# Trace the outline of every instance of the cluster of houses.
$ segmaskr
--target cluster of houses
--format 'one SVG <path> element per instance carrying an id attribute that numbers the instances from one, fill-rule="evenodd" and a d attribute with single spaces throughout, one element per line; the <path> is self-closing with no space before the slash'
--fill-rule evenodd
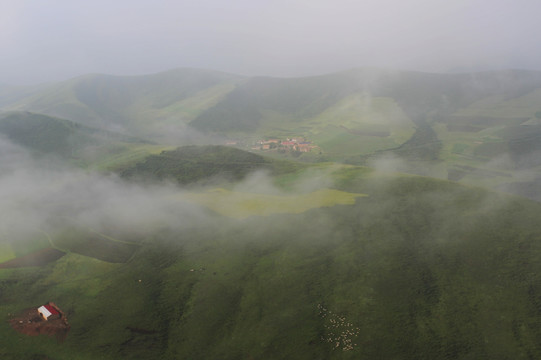
<path id="1" fill-rule="evenodd" d="M 252 150 L 271 150 L 275 149 L 279 150 L 290 151 L 309 152 L 318 147 L 309 141 L 307 141 L 303 138 L 296 137 L 298 138 L 288 138 L 285 140 L 274 139 L 262 140 L 257 141 L 255 145 L 252 146 Z"/>

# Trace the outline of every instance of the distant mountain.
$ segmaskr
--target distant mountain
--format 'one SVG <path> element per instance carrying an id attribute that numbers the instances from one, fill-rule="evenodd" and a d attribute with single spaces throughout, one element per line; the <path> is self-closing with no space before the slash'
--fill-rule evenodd
<path id="1" fill-rule="evenodd" d="M 140 76 L 87 75 L 49 86 L 22 99 L 16 99 L 4 107 L 8 110 L 25 110 L 65 118 L 90 126 L 111 129 L 123 129 L 138 135 L 145 135 L 154 131 L 154 123 L 172 121 L 182 124 L 195 116 L 204 109 L 214 104 L 225 94 L 231 90 L 242 77 L 218 72 L 190 69 L 178 69 L 157 74 Z"/>
<path id="2" fill-rule="evenodd" d="M 371 69 L 357 69 L 328 75 L 295 79 L 253 78 L 241 84 L 220 103 L 203 113 L 191 122 L 194 127 L 210 131 L 227 131 L 236 130 L 253 131 L 270 119 L 265 114 L 270 112 L 297 121 L 312 118 L 352 94 L 366 94 L 378 98 L 392 98 L 414 122 L 419 116 L 428 113 L 450 113 L 483 98 L 497 95 L 507 99 L 520 96 L 541 87 L 541 73 L 529 71 L 507 71 L 470 74 L 439 74 Z"/>
<path id="3" fill-rule="evenodd" d="M 0 83 L 0 108 L 5 106 L 9 106 L 23 99 L 28 97 L 32 94 L 36 92 L 46 88 L 46 86 L 16 86 Z"/>
<path id="4" fill-rule="evenodd" d="M 32 91 L 26 89 L 27 96 L 21 99 L 21 92 L 9 96 L 9 89 L 0 88 L 0 105 L 9 110 L 26 110 L 61 117 L 89 125 L 111 128 L 120 127 L 145 135 L 158 123 L 163 125 L 188 123 L 195 128 L 207 132 L 230 133 L 234 132 L 253 133 L 257 130 L 279 128 L 283 122 L 293 122 L 311 129 L 317 127 L 314 122 L 325 120 L 331 125 L 356 125 L 361 128 L 372 124 L 363 118 L 364 115 L 386 117 L 385 110 L 402 113 L 393 116 L 416 122 L 420 116 L 427 114 L 449 114 L 484 98 L 498 96 L 507 99 L 515 98 L 541 87 L 541 72 L 513 70 L 463 74 L 438 74 L 363 68 L 325 75 L 300 78 L 243 77 L 219 72 L 190 69 L 178 69 L 151 75 L 137 76 L 87 75 Z M 383 109 L 378 101 L 388 101 L 398 109 Z"/>

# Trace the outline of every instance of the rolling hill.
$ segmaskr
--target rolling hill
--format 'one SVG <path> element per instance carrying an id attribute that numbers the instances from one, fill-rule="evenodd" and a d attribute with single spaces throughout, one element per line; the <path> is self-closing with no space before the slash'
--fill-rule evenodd
<path id="1" fill-rule="evenodd" d="M 225 143 L 226 139 L 249 151 L 256 142 L 272 139 L 283 141 L 296 137 L 310 143 L 316 149 L 308 153 L 296 153 L 299 159 L 310 162 L 333 161 L 372 166 L 382 157 L 400 163 L 399 170 L 508 191 L 539 199 L 539 136 L 541 125 L 535 114 L 540 110 L 541 72 L 513 70 L 458 74 L 438 74 L 365 68 L 312 77 L 297 78 L 243 77 L 205 70 L 181 69 L 145 76 L 123 77 L 103 75 L 89 75 L 37 89 L 11 92 L 9 87 L 2 89 L 0 99 L 4 110 L 23 109 L 60 117 L 95 128 L 120 130 L 138 137 L 173 146 L 198 143 Z M 268 155 L 285 156 L 276 149 Z M 145 154 L 136 149 L 138 161 Z M 118 159 L 131 156 L 125 152 Z M 114 169 L 115 159 L 111 165 L 102 165 Z"/>
<path id="2" fill-rule="evenodd" d="M 421 137 L 423 142 L 443 141 L 444 159 L 457 160 L 458 149 L 481 160 L 500 151 L 489 144 L 478 149 L 478 142 L 486 143 L 503 126 L 517 126 L 533 117 L 538 110 L 539 92 L 541 88 L 541 74 L 533 71 L 512 70 L 463 74 L 438 74 L 363 68 L 319 76 L 296 78 L 243 77 L 217 72 L 189 69 L 179 69 L 153 75 L 126 77 L 102 75 L 89 75 L 45 87 L 22 99 L 3 96 L 4 110 L 26 110 L 61 117 L 90 126 L 111 129 L 121 129 L 143 138 L 168 139 L 178 145 L 170 134 L 188 132 L 187 127 L 237 140 L 247 145 L 262 138 L 301 136 L 317 144 L 328 159 L 341 161 L 357 156 L 363 156 L 400 147 L 420 128 L 431 126 L 436 133 L 434 137 Z"/>
<path id="3" fill-rule="evenodd" d="M 179 125 L 188 121 L 206 108 L 214 104 L 225 94 L 231 90 L 242 77 L 216 72 L 191 69 L 180 69 L 147 76 L 133 76 L 87 75 L 60 83 L 51 85 L 44 89 L 36 91 L 23 99 L 17 99 L 4 107 L 8 110 L 25 110 L 68 119 L 88 126 L 108 129 L 129 131 L 138 136 L 146 136 L 166 131 L 155 128 L 157 121 L 162 127 L 170 123 Z"/>
<path id="4" fill-rule="evenodd" d="M 164 146 L 154 145 L 146 141 L 133 137 L 109 131 L 89 127 L 67 120 L 36 113 L 24 112 L 10 112 L 0 114 L 0 134 L 16 144 L 20 145 L 38 157 L 53 156 L 82 167 L 95 166 L 110 170 L 114 168 L 115 163 L 125 166 L 131 161 L 139 160 L 158 150 L 164 150 Z"/>
<path id="5" fill-rule="evenodd" d="M 144 161 L 122 171 L 120 175 L 127 179 L 136 179 L 151 182 L 169 180 L 185 185 L 198 182 L 216 180 L 221 182 L 242 180 L 249 174 L 259 170 L 266 171 L 274 175 L 292 172 L 305 167 L 304 165 L 286 161 L 273 159 L 231 147 L 221 146 L 184 146 L 173 150 L 164 151 L 159 154 L 149 156 Z"/>
<path id="6" fill-rule="evenodd" d="M 71 328 L 63 344 L 45 336 L 29 337 L 16 333 L 6 321 L 0 325 L 3 342 L 0 353 L 3 358 L 29 359 L 39 357 L 72 359 L 75 353 L 81 359 L 155 358 L 172 359 L 182 358 L 351 359 L 397 358 L 409 359 L 534 358 L 541 356 L 539 314 L 541 288 L 539 203 L 426 177 L 382 174 L 365 168 L 328 165 L 317 165 L 285 177 L 290 184 L 303 180 L 303 173 L 313 179 L 315 171 L 322 171 L 333 180 L 325 184 L 345 194 L 367 194 L 345 203 L 240 218 L 209 212 L 205 221 L 189 221 L 175 228 L 165 226 L 143 239 L 122 238 L 122 229 L 116 229 L 119 240 L 136 240 L 139 245 L 133 256 L 123 264 L 111 263 L 72 251 L 48 265 L 18 269 L 0 269 L 0 310 L 7 315 L 52 300 L 67 314 Z M 53 243 L 69 248 L 69 231 L 60 228 L 50 234 Z M 207 198 L 190 197 L 206 206 Z M 275 201 L 282 201 L 282 195 L 276 194 Z"/>
<path id="7" fill-rule="evenodd" d="M 376 98 L 392 98 L 411 121 L 416 122 L 420 116 L 452 113 L 477 101 L 490 97 L 499 96 L 503 99 L 511 99 L 524 95 L 541 87 L 541 74 L 537 72 L 521 71 L 493 72 L 473 74 L 439 74 L 371 69 L 356 69 L 338 73 L 314 77 L 290 79 L 262 78 L 252 78 L 241 84 L 221 102 L 192 121 L 192 125 L 203 130 L 218 131 L 228 131 L 242 129 L 246 132 L 253 131 L 266 121 L 272 123 L 272 118 L 265 118 L 265 112 L 275 113 L 292 121 L 300 121 L 314 117 L 346 97 L 356 94 L 364 94 Z M 369 98 L 364 100 L 366 109 L 370 109 Z M 256 109 L 259 115 L 255 116 Z"/>

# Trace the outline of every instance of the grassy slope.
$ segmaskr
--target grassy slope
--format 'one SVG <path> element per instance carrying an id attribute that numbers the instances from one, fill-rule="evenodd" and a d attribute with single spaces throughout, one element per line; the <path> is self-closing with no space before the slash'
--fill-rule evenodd
<path id="1" fill-rule="evenodd" d="M 183 358 L 351 359 L 396 358 L 406 359 L 503 358 L 536 358 L 541 356 L 539 316 L 541 289 L 540 267 L 541 262 L 539 204 L 427 178 L 383 175 L 353 167 L 342 167 L 334 171 L 335 187 L 343 191 L 370 194 L 353 204 L 313 209 L 303 213 L 230 220 L 217 216 L 201 226 L 194 224 L 178 233 L 164 232 L 148 240 L 128 264 L 111 265 L 72 254 L 45 268 L 12 272 L 2 283 L 0 310 L 6 314 L 53 299 L 68 314 L 72 329 L 63 345 L 46 337 L 27 338 L 12 331 L 5 321 L 0 326 L 0 333 L 5 341 L 0 353 L 3 358 L 29 359 L 39 355 L 58 359 Z"/>
<path id="2" fill-rule="evenodd" d="M 314 142 L 327 156 L 338 158 L 359 154 L 366 154 L 379 150 L 398 146 L 407 140 L 414 132 L 413 124 L 391 98 L 379 97 L 373 98 L 367 94 L 359 93 L 353 93 L 334 104 L 315 116 L 299 121 L 293 122 L 285 116 L 281 118 L 270 121 L 272 115 L 268 114 L 257 133 L 260 138 L 269 137 L 284 138 L 299 134 Z"/>
<path id="3" fill-rule="evenodd" d="M 98 137 L 94 138 L 92 133 L 94 130 L 77 124 L 70 121 L 51 117 L 44 115 L 25 112 L 13 112 L 3 116 L 0 120 L 0 132 L 12 141 L 32 150 L 38 153 L 50 153 L 66 157 L 68 157 L 84 147 L 89 145 L 98 143 Z"/>
<path id="4" fill-rule="evenodd" d="M 259 126 L 266 126 L 265 121 L 277 121 L 281 117 L 265 119 L 265 112 L 275 113 L 292 121 L 301 122 L 309 118 L 317 116 L 333 106 L 340 106 L 340 101 L 352 96 L 366 96 L 357 101 L 346 116 L 361 119 L 367 110 L 377 112 L 381 110 L 378 103 L 370 103 L 370 98 L 392 98 L 398 106 L 393 112 L 403 112 L 400 117 L 404 118 L 404 114 L 415 122 L 420 115 L 450 113 L 489 96 L 500 96 L 505 99 L 521 96 L 541 86 L 541 74 L 534 72 L 511 71 L 507 72 L 482 73 L 471 75 L 453 74 L 432 74 L 426 73 L 389 71 L 373 69 L 357 69 L 328 75 L 293 79 L 261 78 L 253 78 L 241 84 L 221 102 L 192 121 L 193 126 L 202 130 L 217 131 L 227 131 L 242 130 L 246 132 L 256 131 Z M 372 118 L 373 114 L 367 113 Z"/>
<path id="5" fill-rule="evenodd" d="M 43 89 L 45 85 L 37 86 L 32 86 L 28 87 L 24 86 L 17 86 L 2 84 L 0 84 L 0 107 L 8 106 L 17 102 L 25 98 L 30 96 L 34 93 Z"/>
<path id="6" fill-rule="evenodd" d="M 457 158 L 457 149 L 469 148 L 465 154 L 479 156 L 479 166 L 491 155 L 503 151 L 507 147 L 491 144 L 478 146 L 479 139 L 451 128 L 447 132 L 440 130 L 462 125 L 463 120 L 474 123 L 478 117 L 490 117 L 512 121 L 501 126 L 517 125 L 512 118 L 531 117 L 537 110 L 541 80 L 540 73 L 524 71 L 505 71 L 468 74 L 435 74 L 364 69 L 359 69 L 321 76 L 289 79 L 267 78 L 243 78 L 221 73 L 189 69 L 182 69 L 153 75 L 130 77 L 120 77 L 97 75 L 82 77 L 49 87 L 17 103 L 13 107 L 58 115 L 84 123 L 128 130 L 142 136 L 152 137 L 163 136 L 181 128 L 187 123 L 200 130 L 220 133 L 249 143 L 253 140 L 271 137 L 303 136 L 319 145 L 327 159 L 338 160 L 400 147 L 422 123 L 442 125 L 435 127 L 443 143 L 442 160 Z M 498 138 L 497 127 L 485 125 L 478 127 L 484 143 Z"/>
<path id="7" fill-rule="evenodd" d="M 70 119 L 89 126 L 110 128 L 124 128 L 140 136 L 149 134 L 171 124 L 181 125 L 198 115 L 201 111 L 217 102 L 234 87 L 235 82 L 242 81 L 241 77 L 222 73 L 191 69 L 179 69 L 151 75 L 126 77 L 103 75 L 92 75 L 84 76 L 51 86 L 8 106 L 7 110 L 27 110 Z"/>
<path id="8" fill-rule="evenodd" d="M 541 126 L 534 115 L 539 109 L 540 90 L 536 89 L 516 97 L 505 98 L 501 96 L 487 97 L 459 110 L 434 127 L 443 144 L 441 158 L 446 161 L 450 176 L 460 180 L 466 183 L 483 185 L 495 188 L 505 188 L 507 184 L 525 181 L 522 186 L 532 185 L 537 189 L 536 183 L 530 183 L 522 175 L 520 171 L 528 169 L 536 171 L 540 164 L 536 155 L 541 149 L 539 145 L 539 136 L 541 136 Z M 535 198 L 537 190 L 531 190 L 523 195 Z"/>
<path id="9" fill-rule="evenodd" d="M 74 122 L 45 115 L 26 112 L 11 112 L 0 115 L 0 133 L 15 143 L 21 145 L 37 155 L 53 155 L 69 161 L 80 166 L 89 166 L 101 170 L 114 170 L 128 166 L 132 166 L 134 162 L 139 161 L 150 154 L 166 149 L 166 147 L 149 143 L 136 138 L 108 131 L 88 127 Z"/>
<path id="10" fill-rule="evenodd" d="M 408 72 L 395 72 L 372 69 L 361 69 L 316 77 L 293 79 L 254 78 L 240 85 L 215 106 L 208 109 L 189 124 L 200 130 L 223 133 L 236 138 L 253 140 L 261 138 L 303 136 L 319 145 L 329 159 L 342 160 L 346 157 L 364 155 L 387 149 L 397 148 L 411 136 L 415 127 L 421 128 L 437 122 L 448 123 L 452 117 L 451 124 L 458 125 L 465 114 L 476 117 L 483 113 L 482 106 L 490 103 L 490 110 L 486 110 L 483 116 L 494 114 L 498 117 L 531 117 L 535 113 L 538 90 L 541 86 L 540 73 L 523 71 L 508 71 L 471 74 L 435 74 Z M 446 146 L 453 148 L 454 144 L 448 137 L 442 136 Z M 472 147 L 471 139 L 465 138 Z"/>
<path id="11" fill-rule="evenodd" d="M 240 85 L 219 103 L 206 111 L 189 124 L 202 131 L 221 132 L 242 139 L 254 139 L 270 137 L 277 137 L 283 139 L 294 136 L 302 136 L 317 143 L 325 153 L 338 157 L 354 153 L 366 153 L 382 147 L 393 147 L 402 143 L 413 131 L 413 124 L 391 98 L 380 95 L 378 82 L 380 77 L 389 77 L 388 72 L 368 69 L 313 77 L 292 79 L 262 78 L 253 78 Z M 385 139 L 368 135 L 375 130 L 386 133 Z M 348 129 L 358 133 L 354 135 L 348 133 Z"/>

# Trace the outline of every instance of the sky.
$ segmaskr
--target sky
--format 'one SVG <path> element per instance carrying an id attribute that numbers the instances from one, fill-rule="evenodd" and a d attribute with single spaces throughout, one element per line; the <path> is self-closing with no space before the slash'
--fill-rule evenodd
<path id="1" fill-rule="evenodd" d="M 190 67 L 217 70 L 238 74 L 289 77 L 315 75 L 365 66 L 433 72 L 449 72 L 511 68 L 541 70 L 541 43 L 538 39 L 541 26 L 541 0 L 214 0 L 0 0 L 0 83 L 23 85 L 60 81 L 88 73 L 104 73 L 118 75 L 135 75 L 153 73 L 181 67 Z"/>

